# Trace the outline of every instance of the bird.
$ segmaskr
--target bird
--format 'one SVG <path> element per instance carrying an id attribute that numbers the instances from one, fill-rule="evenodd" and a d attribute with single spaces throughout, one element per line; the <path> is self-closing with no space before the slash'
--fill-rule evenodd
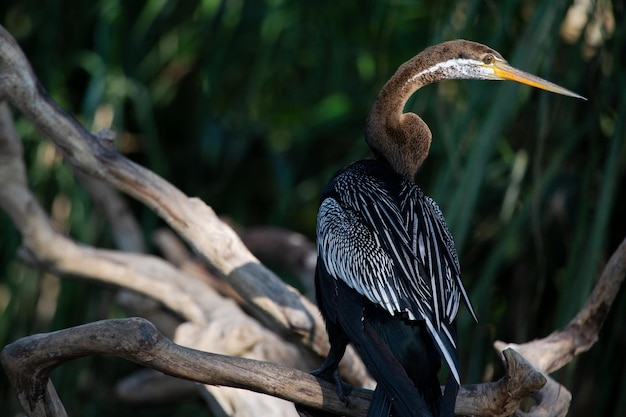
<path id="1" fill-rule="evenodd" d="M 329 353 L 319 369 L 311 374 L 336 383 L 337 394 L 346 403 L 350 400 L 338 372 L 338 366 L 348 344 L 352 344 L 377 384 L 368 412 L 368 417 L 452 417 L 460 382 L 456 324 L 456 315 L 462 302 L 476 322 L 477 317 L 461 279 L 460 266 L 453 239 L 438 205 L 418 187 L 416 177 L 429 152 L 432 136 L 428 126 L 417 114 L 403 111 L 407 101 L 420 87 L 439 81 L 453 79 L 511 80 L 562 95 L 583 99 L 580 95 L 543 79 L 512 67 L 498 52 L 480 43 L 460 39 L 441 43 L 427 48 L 403 64 L 382 88 L 372 106 L 366 121 L 364 137 L 374 156 L 353 163 L 338 171 L 323 190 L 316 223 L 317 263 L 315 277 L 316 299 L 325 322 L 330 344 Z M 443 360 L 448 368 L 448 376 L 443 395 L 438 377 Z"/>

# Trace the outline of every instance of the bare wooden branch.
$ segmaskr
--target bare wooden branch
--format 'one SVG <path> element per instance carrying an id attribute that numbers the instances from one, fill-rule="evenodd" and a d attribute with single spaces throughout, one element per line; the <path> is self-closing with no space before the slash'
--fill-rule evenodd
<path id="1" fill-rule="evenodd" d="M 522 344 L 509 344 L 497 340 L 494 344 L 497 350 L 503 350 L 510 347 L 516 350 L 538 369 L 546 373 L 554 372 L 571 361 L 575 356 L 590 349 L 597 341 L 599 332 L 609 312 L 615 298 L 626 276 L 626 239 L 624 239 L 613 254 L 604 268 L 591 294 L 580 312 L 564 327 L 553 332 L 544 338 L 535 340 Z"/>
<path id="2" fill-rule="evenodd" d="M 234 231 L 219 220 L 212 209 L 198 199 L 188 197 L 161 177 L 123 157 L 113 149 L 111 140 L 101 140 L 87 131 L 48 97 L 38 82 L 28 62 L 16 42 L 4 28 L 0 28 L 0 96 L 17 108 L 62 150 L 67 159 L 73 166 L 122 190 L 151 208 L 200 253 L 220 275 L 226 278 L 240 294 L 251 301 L 256 317 L 287 336 L 296 337 L 323 356 L 328 348 L 322 321 L 309 301 L 293 289 L 286 286 L 248 251 Z"/>
<path id="3" fill-rule="evenodd" d="M 197 277 L 217 289 L 220 293 L 235 299 L 246 309 L 247 302 L 242 298 L 224 281 L 216 277 L 202 264 L 198 262 L 171 231 L 167 229 L 160 229 L 154 235 L 154 240 L 165 257 L 182 270 Z M 220 333 L 226 333 L 234 324 L 229 322 L 224 322 L 223 325 L 229 328 L 223 328 L 217 323 L 211 324 L 210 329 L 194 328 L 189 324 L 182 325 L 176 335 L 176 342 L 202 350 L 214 352 L 225 352 L 219 344 L 224 343 L 246 346 L 248 342 L 246 337 L 233 337 L 228 338 L 220 337 Z M 244 404 L 240 401 L 236 408 L 236 416 L 242 416 L 247 415 L 254 416 L 263 415 L 263 408 L 256 404 L 249 405 L 249 401 Z M 267 415 L 279 416 L 279 405 L 283 406 L 285 404 L 273 405 Z M 291 363 L 291 366 L 303 368 L 305 361 L 298 363 Z M 231 401 L 221 401 L 222 407 L 229 408 Z M 220 388 L 219 396 L 212 392 L 220 400 L 224 394 L 224 390 Z M 255 356 L 251 353 L 245 357 L 262 359 L 262 356 Z M 289 364 L 284 359 L 279 362 L 283 364 Z M 207 387 L 208 391 L 215 391 L 215 388 Z M 234 336 L 238 336 L 239 332 L 231 332 Z M 368 381 L 359 381 L 360 386 Z M 229 394 L 233 395 L 238 391 L 233 391 Z M 231 349 L 226 352 L 237 352 Z M 293 406 L 289 410 L 293 413 Z"/>
<path id="4" fill-rule="evenodd" d="M 0 206 L 10 214 L 16 224 L 25 234 L 23 253 L 27 260 L 46 270 L 62 274 L 82 277 L 122 288 L 130 289 L 159 301 L 183 318 L 195 323 L 198 328 L 193 334 L 205 336 L 201 341 L 187 337 L 178 341 L 186 345 L 233 355 L 247 356 L 311 369 L 318 365 L 311 357 L 296 346 L 285 341 L 242 312 L 233 301 L 220 296 L 203 281 L 178 269 L 161 259 L 151 256 L 96 249 L 75 243 L 52 228 L 49 220 L 26 185 L 20 143 L 15 136 L 9 112 L 4 102 L 0 104 L 0 158 L 0 197 Z M 201 391 L 210 390 L 212 397 L 211 403 L 230 407 L 236 403 L 240 416 L 243 409 L 278 408 L 275 399 L 245 391 L 227 392 L 217 387 L 199 387 Z M 285 415 L 294 415 L 293 409 Z M 231 342 L 225 345 L 224 340 Z"/>
<path id="5" fill-rule="evenodd" d="M 25 337 L 5 347 L 0 354 L 0 359 L 28 415 L 34 417 L 63 415 L 59 410 L 60 401 L 49 382 L 50 371 L 69 360 L 89 355 L 114 355 L 141 364 L 169 375 L 205 384 L 241 388 L 278 397 L 303 406 L 330 413 L 348 416 L 365 416 L 371 399 L 371 391 L 356 388 L 351 392 L 349 404 L 345 405 L 337 396 L 333 384 L 318 379 L 307 373 L 271 363 L 204 352 L 180 346 L 167 339 L 147 320 L 139 318 L 105 320 L 55 332 Z M 520 400 L 541 387 L 546 380 L 513 351 L 509 350 L 505 352 L 507 374 L 498 382 L 461 387 L 455 413 L 461 415 L 490 416 L 502 416 L 518 407 Z"/>
<path id="6" fill-rule="evenodd" d="M 145 252 L 145 244 L 139 224 L 131 213 L 128 204 L 117 191 L 108 184 L 79 170 L 75 170 L 75 176 L 79 182 L 89 194 L 95 206 L 104 216 L 107 221 L 111 226 L 113 238 L 115 239 L 116 247 L 127 252 L 132 252 L 141 253 Z"/>
<path id="7" fill-rule="evenodd" d="M 513 349 L 521 354 L 538 370 L 546 374 L 547 384 L 533 396 L 538 403 L 529 412 L 523 415 L 527 417 L 564 417 L 567 413 L 572 396 L 569 391 L 547 375 L 559 369 L 570 362 L 575 356 L 588 350 L 597 342 L 600 330 L 609 312 L 615 298 L 626 276 L 626 237 L 612 255 L 605 267 L 591 294 L 580 312 L 564 327 L 553 332 L 544 338 L 535 340 L 522 344 L 514 344 L 496 341 L 493 346 L 499 351 Z"/>
<path id="8" fill-rule="evenodd" d="M 543 375 L 535 370 L 523 357 L 513 350 L 505 350 L 503 356 L 506 372 L 505 376 L 496 382 L 464 386 L 460 389 L 455 410 L 456 415 L 489 416 L 497 417 L 510 415 L 519 408 L 521 401 L 543 387 L 546 381 Z M 481 398 L 481 408 L 477 410 L 474 404 L 474 398 Z"/>
<path id="9" fill-rule="evenodd" d="M 155 245 L 160 251 L 164 258 L 181 269 L 197 277 L 205 282 L 221 294 L 232 299 L 245 306 L 246 300 L 242 297 L 224 280 L 218 277 L 207 268 L 196 256 L 194 258 L 177 236 L 169 229 L 162 228 L 157 230 L 153 234 L 153 241 Z"/>
<path id="10" fill-rule="evenodd" d="M 515 416 L 524 417 L 565 417 L 568 413 L 572 397 L 570 391 L 549 376 L 544 375 L 547 381 L 543 388 L 531 395 L 536 403 L 527 412 L 517 411 Z"/>
<path id="11" fill-rule="evenodd" d="M 289 338 L 298 340 L 302 345 L 307 346 L 319 355 L 325 356 L 329 347 L 325 330 L 321 316 L 314 305 L 294 289 L 286 285 L 273 273 L 261 264 L 247 249 L 233 230 L 221 221 L 210 207 L 197 198 L 190 198 L 159 176 L 125 158 L 113 149 L 111 139 L 94 136 L 50 99 L 38 82 L 26 58 L 17 43 L 5 29 L 0 26 L 0 98 L 7 100 L 20 111 L 63 151 L 66 160 L 76 168 L 104 181 L 137 199 L 153 210 L 186 240 L 210 264 L 212 269 L 231 284 L 242 297 L 249 301 L 250 311 L 256 318 L 272 329 Z M 352 380 L 362 380 L 367 373 L 356 355 L 348 354 L 342 364 L 342 373 Z M 39 229 L 48 234 L 53 232 L 49 225 L 43 223 Z M 25 246 L 29 246 L 31 236 L 23 230 Z M 44 264 L 51 259 L 40 259 Z"/>
<path id="12" fill-rule="evenodd" d="M 257 256 L 265 262 L 278 264 L 286 268 L 291 272 L 296 275 L 309 294 L 314 294 L 314 276 L 317 254 L 315 245 L 299 233 L 275 227 L 257 227 L 238 231 L 240 237 L 247 247 Z"/>
<path id="13" fill-rule="evenodd" d="M 48 381 L 49 373 L 57 366 L 68 360 L 88 355 L 99 354 L 115 355 L 137 363 L 143 364 L 167 374 L 207 384 L 243 388 L 276 396 L 316 408 L 324 408 L 331 411 L 353 415 L 358 410 L 365 410 L 367 406 L 367 395 L 355 395 L 350 407 L 345 407 L 335 394 L 331 384 L 318 381 L 310 374 L 270 363 L 197 351 L 177 345 L 161 335 L 153 325 L 144 319 L 133 318 L 129 319 L 101 321 L 42 335 L 29 336 L 5 347 L 1 359 L 7 373 L 11 378 L 26 411 L 47 410 L 43 413 L 30 415 L 57 416 L 38 402 L 50 400 L 44 394 Z"/>

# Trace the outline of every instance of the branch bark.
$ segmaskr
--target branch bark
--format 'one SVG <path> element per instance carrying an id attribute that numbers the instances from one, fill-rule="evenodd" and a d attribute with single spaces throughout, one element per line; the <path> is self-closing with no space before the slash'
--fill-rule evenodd
<path id="1" fill-rule="evenodd" d="M 0 103 L 0 183 L 0 206 L 7 211 L 24 235 L 23 259 L 43 269 L 60 274 L 82 277 L 121 288 L 130 289 L 160 302 L 189 322 L 186 329 L 193 324 L 195 328 L 194 335 L 204 335 L 202 339 L 188 337 L 191 332 L 177 331 L 179 343 L 231 355 L 247 356 L 310 369 L 318 365 L 302 349 L 284 340 L 241 311 L 233 301 L 222 297 L 203 281 L 154 256 L 96 249 L 76 243 L 54 230 L 48 218 L 26 185 L 20 143 L 17 139 L 6 103 Z M 254 416 L 261 405 L 274 410 L 274 415 L 279 415 L 277 408 L 286 406 L 269 397 L 264 398 L 241 391 L 231 392 L 215 387 L 206 387 L 213 399 L 210 403 L 227 408 L 236 402 L 239 415 L 245 415 L 241 410 L 250 409 L 249 415 Z M 282 415 L 294 416 L 293 407 Z"/>
<path id="2" fill-rule="evenodd" d="M 67 160 L 72 166 L 108 183 L 140 201 L 153 210 L 197 250 L 219 275 L 228 281 L 250 304 L 255 317 L 282 334 L 297 339 L 321 355 L 327 354 L 328 346 L 321 317 L 311 303 L 294 289 L 284 285 L 276 275 L 262 265 L 246 248 L 233 230 L 222 222 L 210 207 L 197 198 L 190 198 L 159 176 L 123 157 L 113 147 L 113 141 L 106 137 L 98 137 L 90 133 L 50 99 L 38 82 L 27 60 L 16 42 L 4 28 L 0 26 L 0 98 L 8 101 L 24 115 L 62 150 Z"/>
<path id="3" fill-rule="evenodd" d="M 350 395 L 349 405 L 345 405 L 336 395 L 334 385 L 301 371 L 271 363 L 204 352 L 177 345 L 164 336 L 147 320 L 139 318 L 105 320 L 50 333 L 25 337 L 5 347 L 0 354 L 0 358 L 26 412 L 33 417 L 55 417 L 64 415 L 62 404 L 49 382 L 49 376 L 52 370 L 66 361 L 89 355 L 114 355 L 176 377 L 207 384 L 245 389 L 278 397 L 300 405 L 333 414 L 358 417 L 365 416 L 373 393 L 368 390 L 355 388 Z M 518 354 L 508 349 L 504 354 L 507 373 L 501 380 L 492 383 L 464 386 L 460 390 L 455 413 L 461 415 L 490 416 L 503 416 L 518 408 L 521 400 L 540 388 L 546 382 L 541 374 L 537 372 Z"/>
<path id="4" fill-rule="evenodd" d="M 222 222 L 211 208 L 197 198 L 189 198 L 174 186 L 149 170 L 134 163 L 116 152 L 110 135 L 93 135 L 50 99 L 38 82 L 25 56 L 12 36 L 0 25 L 0 98 L 5 99 L 26 116 L 30 121 L 62 150 L 66 159 L 73 167 L 101 180 L 137 199 L 153 210 L 196 250 L 218 275 L 229 283 L 248 303 L 249 310 L 254 317 L 279 334 L 308 347 L 318 355 L 326 356 L 329 346 L 321 316 L 314 305 L 296 290 L 286 285 L 251 254 L 233 230 Z M 42 247 L 45 240 L 50 241 L 54 231 L 46 221 L 30 230 L 22 230 L 26 247 Z M 348 352 L 341 366 L 342 374 L 350 380 L 364 380 L 367 374 L 363 365 L 355 354 Z M 10 215 L 20 228 L 17 218 L 24 222 L 23 213 L 12 211 Z M 44 264 L 55 259 L 39 259 Z M 67 243 L 68 250 L 73 248 Z"/>
<path id="5" fill-rule="evenodd" d="M 544 338 L 535 340 L 522 344 L 513 344 L 496 341 L 494 345 L 497 350 L 512 348 L 521 354 L 538 369 L 546 373 L 551 373 L 559 369 L 571 361 L 575 356 L 588 350 L 597 342 L 600 330 L 607 317 L 616 296 L 626 276 L 626 239 L 624 239 L 612 255 L 603 270 L 591 294 L 580 312 L 564 327 L 553 332 Z"/>
<path id="6" fill-rule="evenodd" d="M 524 415 L 530 417 L 556 416 L 562 417 L 567 414 L 572 396 L 569 391 L 547 375 L 559 369 L 570 362 L 576 356 L 590 349 L 598 340 L 600 330 L 607 317 L 613 303 L 626 276 L 626 237 L 614 252 L 605 266 L 591 294 L 580 312 L 564 327 L 553 332 L 548 336 L 522 344 L 515 344 L 498 341 L 494 342 L 495 349 L 501 352 L 510 349 L 517 351 L 533 366 L 547 377 L 547 384 L 533 396 L 538 404 Z"/>

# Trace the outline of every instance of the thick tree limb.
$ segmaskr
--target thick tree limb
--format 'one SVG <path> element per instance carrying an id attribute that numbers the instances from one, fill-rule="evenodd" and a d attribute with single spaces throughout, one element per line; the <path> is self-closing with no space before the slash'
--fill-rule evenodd
<path id="1" fill-rule="evenodd" d="M 296 275 L 309 294 L 314 294 L 314 277 L 317 254 L 315 245 L 302 235 L 298 233 L 274 227 L 259 227 L 255 228 L 238 231 L 240 237 L 247 247 L 264 262 L 272 264 L 277 264 L 287 268 L 291 272 Z"/>
<path id="2" fill-rule="evenodd" d="M 4 104 L 2 108 L 4 124 L 2 130 L 10 136 L 4 143 L 8 152 L 2 152 L 8 163 L 0 166 L 3 186 L 0 191 L 0 203 L 11 217 L 24 236 L 23 256 L 30 262 L 44 269 L 67 275 L 86 277 L 133 290 L 160 301 L 182 317 L 204 326 L 210 323 L 209 329 L 228 329 L 215 340 L 241 341 L 240 337 L 230 337 L 232 334 L 246 335 L 250 355 L 271 354 L 269 359 L 294 364 L 293 348 L 256 324 L 246 324 L 250 319 L 241 319 L 233 327 L 223 323 L 225 318 L 236 321 L 242 314 L 223 313 L 219 306 L 229 307 L 201 282 L 192 279 L 167 263 L 155 257 L 99 250 L 75 243 L 55 230 L 27 186 L 21 156 L 21 146 L 12 129 L 9 112 Z M 93 162 L 87 155 L 92 150 L 83 144 L 112 145 L 112 136 L 105 134 L 92 137 L 53 103 L 49 99 L 41 89 L 25 92 L 36 83 L 27 62 L 10 36 L 0 28 L 0 95 L 18 101 L 39 116 L 34 122 L 45 132 L 53 132 L 58 128 L 61 135 L 76 135 L 60 145 L 68 160 L 76 162 L 77 172 L 90 172 L 81 164 Z M 119 220 L 121 205 L 111 205 L 111 189 L 102 188 L 103 183 L 87 174 L 80 179 L 97 201 L 101 201 L 107 217 Z M 349 355 L 345 375 L 362 382 L 366 374 L 354 355 Z M 221 225 L 215 216 L 206 218 L 190 209 L 186 214 L 197 221 L 218 222 L 218 226 L 235 236 L 227 226 Z M 152 196 L 151 190 L 178 190 L 161 180 L 167 187 L 147 181 L 139 185 L 149 189 L 147 193 Z M 313 332 L 318 338 L 308 346 L 314 350 L 325 348 L 325 332 Z M 274 295 L 287 294 L 298 301 L 297 293 L 282 285 L 269 293 Z M 142 250 L 136 239 L 129 242 L 121 241 L 122 247 L 131 250 Z M 318 366 L 300 355 L 297 364 L 310 369 Z M 231 404 L 233 397 L 221 401 L 215 387 L 208 388 L 221 404 Z M 174 201 L 183 194 L 179 193 L 171 197 L 166 193 L 159 194 L 162 201 Z M 218 251 L 224 248 L 223 241 L 216 239 L 211 243 Z M 254 297 L 255 302 L 274 303 L 270 297 Z M 273 310 L 284 313 L 288 303 L 284 303 Z M 283 319 L 296 319 L 298 311 L 285 315 Z M 298 308 L 308 317 L 314 317 L 299 303 Z M 144 169 L 148 179 L 158 177 Z M 238 351 L 225 353 L 247 354 L 239 346 Z M 114 152 L 109 149 L 107 156 L 111 158 Z M 284 328 L 281 333 L 290 335 Z M 133 165 L 116 154 L 121 160 Z M 239 401 L 238 410 L 243 408 Z M 180 223 L 186 223 L 183 216 Z M 130 183 L 131 188 L 138 183 Z M 241 398 L 241 391 L 236 395 Z"/>
<path id="3" fill-rule="evenodd" d="M 221 385 L 252 390 L 299 402 L 307 406 L 352 414 L 357 410 L 364 410 L 367 406 L 367 395 L 355 395 L 350 408 L 346 408 L 336 396 L 331 384 L 318 382 L 313 376 L 295 369 L 258 361 L 203 352 L 177 345 L 166 338 L 150 323 L 144 319 L 133 318 L 118 320 L 105 320 L 56 332 L 24 338 L 6 347 L 2 352 L 2 362 L 16 389 L 21 402 L 27 412 L 34 416 L 57 416 L 49 410 L 49 402 L 57 402 L 53 394 L 44 395 L 48 382 L 49 373 L 57 366 L 68 360 L 88 355 L 99 354 L 115 355 L 177 377 L 212 385 Z M 322 396 L 322 386 L 326 393 L 331 395 Z"/>
<path id="4" fill-rule="evenodd" d="M 522 344 L 513 344 L 496 341 L 493 346 L 498 350 L 513 349 L 521 354 L 538 370 L 547 375 L 559 369 L 571 361 L 575 356 L 588 350 L 597 342 L 600 330 L 607 317 L 614 300 L 626 276 L 626 239 L 624 239 L 610 258 L 603 270 L 591 294 L 580 312 L 564 327 L 553 332 L 544 338 L 535 340 Z M 560 416 L 566 416 L 572 398 L 571 393 L 551 378 L 547 376 L 547 384 L 533 396 L 538 404 L 531 409 L 529 413 L 524 415 L 529 417 Z"/>
<path id="5" fill-rule="evenodd" d="M 262 265 L 247 249 L 232 229 L 219 220 L 212 209 L 198 199 L 188 197 L 161 177 L 123 157 L 112 148 L 113 142 L 107 137 L 103 139 L 91 134 L 50 99 L 39 84 L 27 60 L 16 42 L 4 28 L 0 27 L 0 98 L 7 100 L 18 109 L 61 149 L 69 162 L 76 168 L 104 181 L 132 196 L 151 208 L 199 252 L 218 274 L 226 279 L 249 302 L 249 306 L 257 318 L 282 334 L 298 339 L 321 355 L 326 355 L 328 346 L 322 321 L 314 306 L 296 291 L 284 285 L 277 276 Z"/>
<path id="6" fill-rule="evenodd" d="M 244 356 L 311 369 L 318 365 L 305 351 L 285 341 L 242 312 L 233 301 L 220 296 L 205 282 L 183 272 L 161 259 L 151 256 L 96 249 L 77 244 L 54 230 L 47 217 L 26 185 L 20 143 L 15 136 L 6 103 L 0 103 L 0 202 L 0 206 L 6 210 L 23 233 L 29 233 L 22 251 L 27 260 L 46 270 L 62 274 L 84 277 L 121 288 L 131 289 L 159 301 L 181 317 L 196 324 L 194 335 L 204 335 L 202 340 L 188 338 L 179 340 L 183 344 L 226 354 Z M 244 416 L 243 409 L 253 410 L 249 415 L 257 415 L 253 411 L 263 407 L 270 407 L 275 415 L 279 415 L 278 408 L 290 406 L 284 416 L 294 416 L 293 408 L 288 404 L 277 403 L 276 399 L 244 391 L 228 392 L 217 387 L 208 387 L 213 399 L 210 404 L 217 404 L 227 407 L 237 403 L 238 414 Z"/>
<path id="7" fill-rule="evenodd" d="M 21 403 L 30 417 L 55 417 L 63 415 L 62 405 L 48 380 L 51 370 L 67 361 L 88 355 L 100 354 L 117 356 L 173 376 L 206 384 L 241 388 L 282 398 L 300 405 L 334 414 L 349 416 L 365 416 L 373 392 L 361 389 L 354 389 L 350 396 L 350 402 L 347 407 L 336 395 L 334 385 L 318 379 L 307 373 L 271 363 L 204 352 L 180 346 L 167 339 L 147 320 L 139 318 L 105 320 L 55 332 L 25 337 L 5 347 L 0 355 L 0 359 L 16 390 Z M 489 416 L 503 416 L 518 407 L 521 400 L 541 387 L 546 380 L 513 351 L 509 350 L 505 354 L 507 374 L 498 382 L 461 387 L 455 413 L 462 415 Z"/>
<path id="8" fill-rule="evenodd" d="M 591 294 L 580 312 L 564 327 L 555 331 L 544 338 L 535 340 L 522 344 L 509 344 L 499 341 L 494 342 L 496 349 L 501 350 L 511 347 L 521 354 L 538 369 L 546 373 L 554 372 L 571 361 L 575 356 L 590 349 L 597 341 L 600 330 L 607 316 L 626 275 L 626 239 L 624 239 L 610 258 L 603 270 Z"/>
<path id="9" fill-rule="evenodd" d="M 175 187 L 157 175 L 125 158 L 114 150 L 111 135 L 92 135 L 48 97 L 38 82 L 26 58 L 16 42 L 6 30 L 0 26 L 0 98 L 7 100 L 19 110 L 62 150 L 66 158 L 74 167 L 102 180 L 137 199 L 152 209 L 186 240 L 211 266 L 218 275 L 228 281 L 247 302 L 247 310 L 267 326 L 283 335 L 311 348 L 318 355 L 325 356 L 329 347 L 325 330 L 320 314 L 312 303 L 292 288 L 286 285 L 273 273 L 262 265 L 246 248 L 233 230 L 222 222 L 210 207 L 198 199 L 188 197 Z M 357 356 L 348 352 L 342 366 L 342 374 L 350 380 L 364 380 L 366 372 Z M 35 236 L 22 230 L 25 246 L 40 247 L 44 242 L 31 242 L 33 238 L 49 240 L 53 232 L 50 225 L 43 223 L 33 228 L 42 231 Z"/>

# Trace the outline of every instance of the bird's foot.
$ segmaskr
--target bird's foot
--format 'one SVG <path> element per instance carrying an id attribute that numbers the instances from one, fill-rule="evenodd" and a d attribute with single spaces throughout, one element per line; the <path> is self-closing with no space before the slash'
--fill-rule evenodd
<path id="1" fill-rule="evenodd" d="M 336 392 L 340 400 L 347 406 L 349 406 L 349 397 L 353 389 L 353 385 L 343 382 L 340 378 L 338 373 L 336 373 Z"/>
<path id="2" fill-rule="evenodd" d="M 309 372 L 314 376 L 318 377 L 325 380 L 329 382 L 334 382 L 337 395 L 340 400 L 347 406 L 349 405 L 349 396 L 352 391 L 353 387 L 352 385 L 344 382 L 340 378 L 338 370 L 332 371 L 334 372 L 329 372 L 323 368 L 319 368 L 319 369 Z"/>

